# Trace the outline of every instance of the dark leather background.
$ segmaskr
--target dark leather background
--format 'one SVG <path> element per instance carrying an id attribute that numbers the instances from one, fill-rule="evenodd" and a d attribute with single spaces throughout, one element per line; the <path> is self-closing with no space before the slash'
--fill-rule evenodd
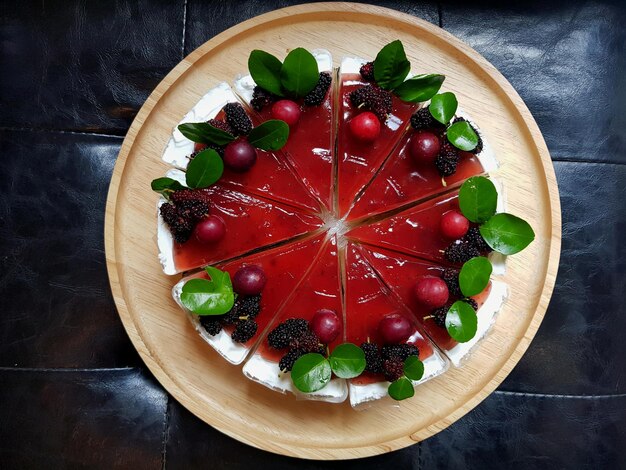
<path id="1" fill-rule="evenodd" d="M 121 142 L 136 112 L 163 76 L 188 53 L 217 33 L 251 16 L 291 4 L 287 1 L 212 2 L 197 0 L 122 0 L 102 2 L 72 0 L 2 1 L 0 16 L 0 468 L 111 468 L 320 469 L 324 468 L 471 469 L 626 469 L 626 194 L 626 4 L 622 2 L 516 2 L 515 8 L 484 2 L 419 3 L 400 1 L 379 3 L 439 24 L 477 49 L 511 81 L 531 109 L 545 137 L 555 163 L 563 211 L 563 248 L 556 289 L 544 322 L 526 355 L 500 388 L 473 411 L 440 434 L 404 450 L 359 461 L 323 463 L 284 458 L 247 447 L 206 426 L 174 401 L 148 372 L 127 337 L 117 315 L 108 284 L 103 245 L 103 217 L 108 184 Z"/>

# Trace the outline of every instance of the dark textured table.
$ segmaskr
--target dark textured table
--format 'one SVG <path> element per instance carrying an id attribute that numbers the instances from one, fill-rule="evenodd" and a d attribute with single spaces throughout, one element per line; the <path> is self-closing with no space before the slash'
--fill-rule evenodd
<path id="1" fill-rule="evenodd" d="M 541 328 L 525 356 L 500 388 L 470 413 L 442 433 L 402 451 L 357 461 L 323 463 L 280 457 L 238 443 L 201 422 L 172 399 L 147 370 L 124 332 L 109 290 L 103 244 L 103 217 L 108 184 L 123 137 L 141 105 L 163 76 L 188 53 L 219 32 L 247 18 L 292 3 L 278 0 L 237 2 L 120 0 L 113 2 L 27 0 L 2 2 L 0 9 L 0 373 L 0 468 L 255 468 L 397 468 L 506 469 L 559 468 L 626 469 L 626 194 L 626 2 L 536 2 L 507 7 L 471 2 L 445 3 L 381 2 L 386 6 L 413 14 L 443 27 L 477 49 L 511 81 L 531 109 L 544 135 L 555 164 L 563 211 L 563 248 L 556 289 Z"/>

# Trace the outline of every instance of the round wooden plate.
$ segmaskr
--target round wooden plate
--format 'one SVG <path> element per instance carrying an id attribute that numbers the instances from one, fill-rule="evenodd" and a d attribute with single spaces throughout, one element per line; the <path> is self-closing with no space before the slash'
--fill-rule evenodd
<path id="1" fill-rule="evenodd" d="M 543 137 L 525 104 L 504 77 L 478 53 L 438 27 L 397 11 L 366 5 L 342 3 L 319 3 L 282 9 L 248 20 L 218 35 L 190 54 L 161 82 L 142 107 L 128 133 L 118 157 L 108 195 L 105 232 L 107 264 L 114 297 L 125 328 L 144 361 L 164 387 L 183 405 L 210 425 L 241 441 L 272 452 L 313 459 L 336 459 L 364 457 L 408 446 L 440 431 L 468 412 L 496 388 L 519 360 L 538 329 L 552 293 L 559 260 L 561 224 L 559 198 L 553 167 Z M 444 73 L 447 77 L 444 90 L 456 92 L 462 107 L 471 114 L 492 145 L 502 165 L 497 174 L 506 189 L 508 211 L 525 217 L 536 231 L 536 240 L 522 253 L 508 258 L 506 277 L 512 292 L 492 332 L 462 369 L 453 369 L 418 388 L 415 397 L 396 406 L 382 403 L 364 411 L 355 411 L 346 403 L 338 405 L 298 400 L 280 395 L 244 378 L 239 367 L 229 365 L 204 343 L 170 297 L 170 290 L 179 277 L 164 276 L 157 259 L 155 209 L 157 197 L 150 189 L 150 182 L 169 168 L 159 159 L 174 126 L 208 89 L 247 70 L 247 58 L 251 49 L 264 49 L 282 58 L 291 47 L 329 48 L 337 66 L 343 55 L 373 57 L 384 44 L 396 38 L 402 40 L 414 71 Z"/>

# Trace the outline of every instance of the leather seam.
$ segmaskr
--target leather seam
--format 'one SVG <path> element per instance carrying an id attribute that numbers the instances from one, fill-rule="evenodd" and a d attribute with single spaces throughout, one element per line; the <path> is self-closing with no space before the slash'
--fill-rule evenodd
<path id="1" fill-rule="evenodd" d="M 182 36 L 181 55 L 181 59 L 185 59 L 184 58 L 186 54 L 185 47 L 186 49 L 186 40 L 187 20 L 188 0 L 184 0 L 183 9 L 183 23 Z"/>
<path id="2" fill-rule="evenodd" d="M 102 372 L 143 371 L 143 368 L 128 366 L 130 367 L 107 368 L 39 368 L 35 367 L 31 368 L 27 367 L 14 367 L 0 366 L 0 372 L 55 372 L 59 373 L 70 372 L 76 372 L 80 373 L 85 372 Z"/>
<path id="3" fill-rule="evenodd" d="M 123 139 L 125 136 L 125 134 L 118 134 L 95 132 L 82 131 L 47 128 L 20 127 L 4 126 L 0 126 L 0 131 L 5 132 L 26 132 L 49 133 L 65 134 L 87 136 L 110 137 L 110 138 Z"/>
<path id="4" fill-rule="evenodd" d="M 520 392 L 497 390 L 493 393 L 509 396 L 513 396 L 533 398 L 567 399 L 578 399 L 585 400 L 626 398 L 626 393 L 618 394 L 608 394 L 586 395 L 551 394 Z"/>

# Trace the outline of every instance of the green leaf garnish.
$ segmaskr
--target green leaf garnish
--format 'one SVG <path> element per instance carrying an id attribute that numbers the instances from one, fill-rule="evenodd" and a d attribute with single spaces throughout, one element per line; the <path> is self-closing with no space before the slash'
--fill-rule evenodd
<path id="1" fill-rule="evenodd" d="M 476 295 L 482 292 L 487 287 L 493 268 L 491 263 L 486 257 L 478 256 L 471 259 L 464 263 L 459 274 L 459 283 L 460 289 L 464 296 L 468 297 Z"/>
<path id="2" fill-rule="evenodd" d="M 495 214 L 497 206 L 497 191 L 492 181 L 482 175 L 469 178 L 464 182 L 459 191 L 459 204 L 461 211 L 466 218 L 472 222 L 477 223 L 482 223 L 486 221 Z"/>
<path id="3" fill-rule="evenodd" d="M 332 371 L 340 378 L 349 379 L 359 376 L 364 370 L 366 365 L 365 355 L 362 349 L 351 343 L 345 343 L 337 346 L 332 352 L 329 357 L 329 360 Z"/>
<path id="4" fill-rule="evenodd" d="M 374 77 L 377 85 L 386 90 L 392 90 L 403 83 L 410 70 L 410 63 L 407 59 L 403 46 L 400 40 L 395 40 L 382 48 L 379 52 L 374 62 Z"/>
<path id="5" fill-rule="evenodd" d="M 223 146 L 235 140 L 235 136 L 229 133 L 215 127 L 205 122 L 200 122 L 196 123 L 187 123 L 178 125 L 178 130 L 187 138 L 192 141 L 198 143 L 211 144 L 219 146 Z"/>
<path id="6" fill-rule="evenodd" d="M 507 213 L 499 213 L 492 217 L 479 227 L 480 233 L 491 248 L 500 253 L 507 255 L 516 254 L 525 248 L 534 240 L 535 236 L 533 229 L 525 220 Z"/>
<path id="7" fill-rule="evenodd" d="M 210 277 L 210 280 L 202 279 L 192 279 L 186 282 L 183 286 L 180 298 L 183 305 L 192 312 L 198 315 L 220 315 L 226 313 L 232 309 L 235 298 L 229 273 L 212 267 L 206 267 L 205 270 Z"/>
<path id="8" fill-rule="evenodd" d="M 186 183 L 189 188 L 196 189 L 205 188 L 213 184 L 219 180 L 223 173 L 224 168 L 224 164 L 222 159 L 214 149 L 207 149 L 198 153 L 189 164 L 186 173 Z"/>
<path id="9" fill-rule="evenodd" d="M 152 190 L 162 195 L 167 199 L 169 199 L 169 194 L 177 190 L 184 189 L 186 188 L 178 181 L 168 177 L 163 177 L 155 179 L 151 182 L 151 186 Z"/>
<path id="10" fill-rule="evenodd" d="M 401 99 L 406 102 L 422 102 L 431 99 L 439 90 L 445 79 L 445 75 L 433 74 L 425 74 L 421 75 L 417 75 L 401 83 L 398 87 L 394 89 L 394 93 Z"/>
<path id="11" fill-rule="evenodd" d="M 414 381 L 418 381 L 422 379 L 424 372 L 424 365 L 422 361 L 416 356 L 410 356 L 405 360 L 404 367 L 404 373 L 407 378 Z"/>
<path id="12" fill-rule="evenodd" d="M 329 361 L 320 354 L 316 353 L 308 353 L 297 359 L 292 368 L 291 377 L 294 384 L 297 389 L 305 393 L 310 393 L 321 389 L 330 381 L 332 373 Z"/>
<path id="13" fill-rule="evenodd" d="M 248 136 L 248 142 L 255 147 L 264 150 L 278 150 L 284 146 L 288 139 L 289 135 L 289 126 L 283 120 L 269 120 L 251 130 Z"/>
<path id="14" fill-rule="evenodd" d="M 448 92 L 434 95 L 429 106 L 429 110 L 434 119 L 435 119 L 442 124 L 447 125 L 457 111 L 458 106 L 458 102 L 454 93 Z"/>
<path id="15" fill-rule="evenodd" d="M 300 98 L 305 96 L 315 87 L 319 80 L 319 72 L 317 62 L 314 56 L 304 48 L 296 48 L 287 55 L 280 70 L 280 78 L 283 89 L 290 95 L 296 98 Z"/>
<path id="16" fill-rule="evenodd" d="M 476 148 L 478 141 L 478 136 L 470 124 L 465 121 L 460 121 L 453 124 L 447 129 L 446 134 L 448 141 L 457 148 L 464 151 L 470 151 Z"/>
<path id="17" fill-rule="evenodd" d="M 397 380 L 391 383 L 388 388 L 388 392 L 391 397 L 396 400 L 400 401 L 414 396 L 414 388 L 411 381 L 406 377 L 402 377 Z"/>
<path id="18" fill-rule="evenodd" d="M 279 96 L 283 96 L 281 85 L 281 72 L 282 64 L 280 60 L 271 54 L 261 50 L 253 50 L 250 54 L 248 61 L 248 67 L 250 74 L 257 85 L 271 93 Z"/>
<path id="19" fill-rule="evenodd" d="M 445 321 L 445 325 L 449 335 L 459 343 L 463 343 L 469 341 L 475 336 L 477 329 L 477 315 L 471 305 L 464 301 L 460 300 L 452 304 L 446 315 Z"/>

